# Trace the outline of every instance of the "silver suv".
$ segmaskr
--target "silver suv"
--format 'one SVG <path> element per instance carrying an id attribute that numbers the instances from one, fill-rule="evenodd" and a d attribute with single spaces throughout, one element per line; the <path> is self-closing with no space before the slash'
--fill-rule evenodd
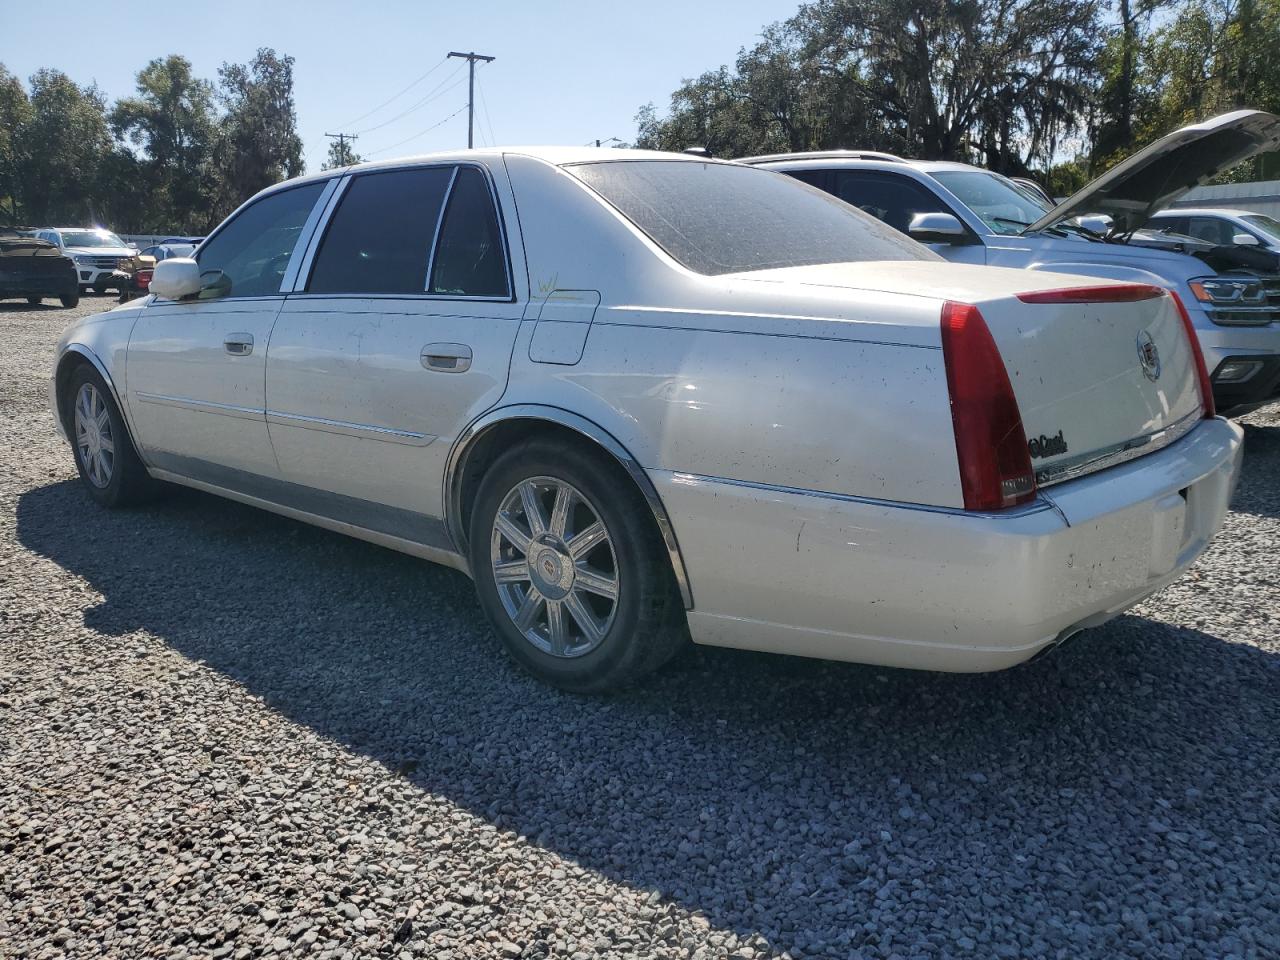
<path id="1" fill-rule="evenodd" d="M 1045 270 L 1156 284 L 1176 293 L 1187 308 L 1212 375 L 1214 398 L 1220 410 L 1242 411 L 1280 397 L 1280 277 L 1270 259 L 1247 247 L 1213 245 L 1188 237 L 1172 245 L 1167 236 L 1142 229 L 1153 215 L 1189 190 L 1257 153 L 1280 148 L 1280 117 L 1246 109 L 1178 130 L 1149 146 L 1052 209 L 1033 191 L 991 171 L 960 163 L 914 161 L 869 151 L 836 151 L 751 157 L 740 162 L 773 169 L 814 185 L 874 215 L 953 261 Z"/>

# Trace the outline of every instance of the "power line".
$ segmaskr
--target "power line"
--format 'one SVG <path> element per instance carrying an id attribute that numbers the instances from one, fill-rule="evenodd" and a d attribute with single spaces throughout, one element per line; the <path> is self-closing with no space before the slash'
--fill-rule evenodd
<path id="1" fill-rule="evenodd" d="M 455 83 L 445 86 L 455 76 L 462 71 L 460 65 L 455 71 L 444 79 L 425 96 L 398 114 L 385 121 L 371 127 L 362 129 L 358 133 L 367 133 L 382 129 L 394 123 L 424 106 L 428 103 L 440 98 L 446 93 L 461 85 L 464 80 L 460 79 Z"/>
<path id="2" fill-rule="evenodd" d="M 463 112 L 468 109 L 468 105 L 464 105 L 440 121 L 402 140 L 388 146 L 372 152 L 368 155 L 372 156 L 386 152 L 418 138 L 446 123 Z"/>
<path id="3" fill-rule="evenodd" d="M 468 149 L 472 148 L 474 144 L 473 132 L 474 128 L 475 66 L 477 61 L 492 62 L 496 57 L 486 55 L 476 54 L 475 52 L 463 53 L 452 51 L 446 56 L 450 58 L 460 58 L 468 61 L 470 82 L 467 109 L 468 107 Z"/>
<path id="4" fill-rule="evenodd" d="M 407 86 L 394 95 L 358 117 L 341 125 L 344 128 L 351 127 L 370 116 L 400 97 L 416 86 L 446 63 L 448 58 L 443 58 L 433 66 L 433 67 L 413 81 Z"/>
<path id="5" fill-rule="evenodd" d="M 488 135 L 490 146 L 496 146 L 497 142 L 493 130 L 486 100 L 482 88 L 478 84 L 477 89 L 485 123 L 488 130 Z"/>

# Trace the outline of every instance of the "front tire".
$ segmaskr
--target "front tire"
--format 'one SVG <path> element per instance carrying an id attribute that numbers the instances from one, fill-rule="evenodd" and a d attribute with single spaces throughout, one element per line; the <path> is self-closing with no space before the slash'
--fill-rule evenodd
<path id="1" fill-rule="evenodd" d="M 30 306 L 39 306 L 42 304 L 43 298 L 39 297 L 28 296 L 26 299 L 27 304 Z"/>
<path id="2" fill-rule="evenodd" d="M 75 295 L 68 295 L 60 297 L 59 300 L 61 304 L 64 308 L 74 308 L 78 306 L 80 299 L 78 293 Z"/>
<path id="3" fill-rule="evenodd" d="M 598 692 L 627 684 L 660 667 L 682 646 L 687 632 L 680 598 L 664 547 L 643 499 L 615 462 L 572 444 L 550 439 L 536 439 L 509 450 L 494 463 L 479 486 L 470 524 L 471 563 L 480 601 L 509 653 L 532 674 L 562 689 L 582 693 Z"/>
<path id="4" fill-rule="evenodd" d="M 64 399 L 67 421 L 67 432 L 71 439 L 79 475 L 90 496 L 102 506 L 113 508 L 135 504 L 150 498 L 157 484 L 147 473 L 133 445 L 122 416 L 102 378 L 94 369 L 86 364 L 78 367 L 71 375 Z"/>

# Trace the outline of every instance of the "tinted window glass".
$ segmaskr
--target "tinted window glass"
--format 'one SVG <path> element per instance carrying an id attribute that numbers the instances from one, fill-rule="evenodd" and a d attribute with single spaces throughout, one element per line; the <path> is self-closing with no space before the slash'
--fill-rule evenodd
<path id="1" fill-rule="evenodd" d="M 307 290 L 316 293 L 422 294 L 426 289 L 431 246 L 453 167 L 432 167 L 362 175 L 352 181 L 332 219 L 317 254 Z"/>
<path id="2" fill-rule="evenodd" d="M 764 170 L 731 164 L 657 160 L 589 163 L 568 166 L 568 170 L 592 187 L 676 260 L 695 272 L 712 275 L 814 264 L 859 261 L 939 259 L 933 252 L 823 192 L 787 176 Z"/>
<path id="3" fill-rule="evenodd" d="M 197 257 L 205 283 L 211 284 L 201 297 L 224 296 L 250 297 L 278 294 L 286 267 L 307 218 L 324 187 L 324 182 L 318 182 L 272 194 L 258 201 L 240 213 L 201 248 Z"/>
<path id="4" fill-rule="evenodd" d="M 443 295 L 502 298 L 509 297 L 505 260 L 500 230 L 487 181 L 482 173 L 473 167 L 460 167 L 451 195 L 434 259 L 430 292 Z"/>
<path id="5" fill-rule="evenodd" d="M 952 213 L 950 209 L 932 192 L 908 179 L 894 174 L 867 172 L 839 171 L 836 175 L 835 192 L 841 199 L 906 234 L 914 216 L 919 213 L 937 212 Z"/>

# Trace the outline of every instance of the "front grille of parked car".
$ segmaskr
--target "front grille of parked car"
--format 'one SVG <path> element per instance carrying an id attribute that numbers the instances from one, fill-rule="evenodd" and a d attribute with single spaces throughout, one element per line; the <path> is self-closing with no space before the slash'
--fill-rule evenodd
<path id="1" fill-rule="evenodd" d="M 98 269 L 116 269 L 121 258 L 117 256 L 94 256 L 89 259 L 89 263 L 94 267 Z"/>

